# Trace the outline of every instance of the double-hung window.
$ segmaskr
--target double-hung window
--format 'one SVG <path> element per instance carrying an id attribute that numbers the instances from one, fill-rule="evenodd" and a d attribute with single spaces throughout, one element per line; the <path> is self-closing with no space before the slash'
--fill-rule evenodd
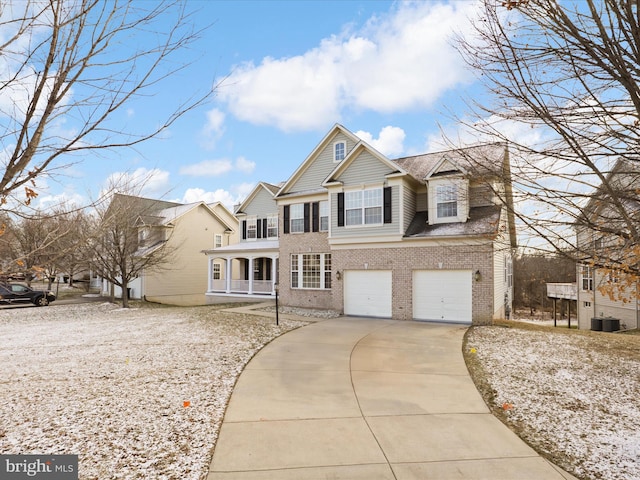
<path id="1" fill-rule="evenodd" d="M 436 191 L 437 217 L 440 218 L 456 217 L 458 213 L 457 209 L 458 205 L 458 190 L 456 185 L 440 185 L 436 187 Z"/>
<path id="2" fill-rule="evenodd" d="M 338 142 L 334 144 L 334 162 L 338 162 L 342 161 L 345 157 L 346 153 L 346 143 L 344 142 Z"/>
<path id="3" fill-rule="evenodd" d="M 320 201 L 319 204 L 319 214 L 320 218 L 319 231 L 329 231 L 329 201 Z"/>
<path id="4" fill-rule="evenodd" d="M 291 288 L 310 289 L 327 289 L 331 288 L 331 254 L 293 254 L 291 257 Z"/>
<path id="5" fill-rule="evenodd" d="M 220 234 L 215 234 L 214 237 L 214 248 L 221 248 L 222 246 L 222 235 Z"/>
<path id="6" fill-rule="evenodd" d="M 213 280 L 220 280 L 221 278 L 221 264 L 219 263 L 213 263 L 212 268 L 212 276 Z"/>
<path id="7" fill-rule="evenodd" d="M 246 238 L 249 240 L 253 240 L 257 238 L 257 217 L 251 217 L 247 218 L 247 231 Z"/>
<path id="8" fill-rule="evenodd" d="M 383 191 L 380 187 L 375 189 L 371 189 L 348 192 L 345 193 L 345 217 L 347 226 L 360 225 L 369 225 L 382 224 L 383 220 Z"/>
<path id="9" fill-rule="evenodd" d="M 300 233 L 304 232 L 304 204 L 295 204 L 290 206 L 290 233 Z"/>
<path id="10" fill-rule="evenodd" d="M 275 215 L 273 216 L 269 216 L 267 219 L 267 238 L 271 239 L 274 238 L 278 238 L 278 217 L 279 216 Z"/>
<path id="11" fill-rule="evenodd" d="M 581 268 L 582 290 L 585 291 L 593 291 L 593 270 L 590 266 L 583 265 Z"/>

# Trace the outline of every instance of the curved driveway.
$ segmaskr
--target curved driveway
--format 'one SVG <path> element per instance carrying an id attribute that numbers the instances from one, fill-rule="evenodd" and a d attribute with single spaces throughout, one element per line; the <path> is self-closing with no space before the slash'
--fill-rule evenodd
<path id="1" fill-rule="evenodd" d="M 407 479 L 513 479 L 558 480 L 573 478 L 542 458 L 491 414 L 470 379 L 461 351 L 464 326 L 356 318 L 341 318 L 314 323 L 283 335 L 268 345 L 253 358 L 239 378 L 225 415 L 207 480 L 266 480 L 343 479 L 348 480 Z"/>

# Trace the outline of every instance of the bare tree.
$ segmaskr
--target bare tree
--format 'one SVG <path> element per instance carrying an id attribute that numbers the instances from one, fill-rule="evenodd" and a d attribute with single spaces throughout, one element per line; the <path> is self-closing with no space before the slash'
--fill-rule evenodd
<path id="1" fill-rule="evenodd" d="M 115 193 L 107 208 L 98 209 L 93 239 L 93 264 L 100 275 L 112 285 L 120 287 L 123 308 L 129 307 L 128 289 L 132 282 L 143 274 L 168 268 L 171 264 L 174 249 L 168 246 L 171 229 L 164 226 L 159 221 L 158 213 L 161 209 L 178 206 L 174 203 Z"/>
<path id="2" fill-rule="evenodd" d="M 184 100 L 167 111 L 150 126 L 127 125 L 125 111 L 131 102 L 144 96 L 151 96 L 162 81 L 187 66 L 181 53 L 198 38 L 199 32 L 193 29 L 193 20 L 185 9 L 185 2 L 171 0 L 147 2 L 128 0 L 44 0 L 22 1 L 0 3 L 0 60 L 3 72 L 0 81 L 0 149 L 3 153 L 0 171 L 0 204 L 5 204 L 10 196 L 29 205 L 38 192 L 36 180 L 43 175 L 53 175 L 62 168 L 90 153 L 96 156 L 101 152 L 124 147 L 132 147 L 157 135 L 188 111 L 205 100 L 211 92 Z"/>
<path id="3" fill-rule="evenodd" d="M 640 273 L 640 201 L 640 13 L 637 1 L 587 0 L 560 2 L 553 0 L 484 0 L 481 14 L 472 33 L 459 36 L 457 44 L 467 62 L 489 93 L 487 102 L 469 102 L 471 115 L 460 121 L 477 137 L 509 142 L 511 153 L 514 202 L 519 232 L 528 249 L 552 252 L 621 272 L 635 283 Z M 605 237 L 605 248 L 596 241 Z M 581 240 L 576 241 L 576 228 Z"/>

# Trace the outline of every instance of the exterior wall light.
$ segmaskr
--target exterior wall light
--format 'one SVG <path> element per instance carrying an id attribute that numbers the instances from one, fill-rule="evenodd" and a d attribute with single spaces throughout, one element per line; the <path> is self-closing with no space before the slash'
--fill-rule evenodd
<path id="1" fill-rule="evenodd" d="M 481 274 L 479 270 L 476 270 L 474 277 L 476 282 L 478 282 L 482 280 Z"/>
<path id="2" fill-rule="evenodd" d="M 337 280 L 341 280 L 341 273 L 342 272 L 338 271 L 337 270 L 336 275 Z"/>

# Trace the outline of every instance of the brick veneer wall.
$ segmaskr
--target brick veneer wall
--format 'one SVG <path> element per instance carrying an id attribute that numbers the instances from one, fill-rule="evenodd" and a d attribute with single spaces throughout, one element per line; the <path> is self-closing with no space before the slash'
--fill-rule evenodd
<path id="1" fill-rule="evenodd" d="M 334 250 L 332 254 L 333 270 L 362 270 L 366 268 L 370 270 L 392 270 L 392 317 L 397 320 L 411 320 L 413 316 L 413 270 L 442 270 L 462 269 L 481 272 L 481 281 L 472 281 L 472 298 L 473 324 L 491 324 L 493 317 L 493 258 L 491 244 L 484 245 L 446 246 L 428 246 L 401 248 L 357 249 Z M 333 286 L 333 309 L 343 311 L 344 306 L 343 291 L 343 280 L 337 281 L 334 275 Z"/>
<path id="2" fill-rule="evenodd" d="M 279 239 L 280 254 L 279 259 L 279 299 L 283 306 L 289 306 L 324 309 L 334 309 L 333 294 L 336 282 L 335 275 L 332 275 L 333 289 L 292 289 L 290 276 L 291 266 L 291 255 L 305 253 L 331 253 L 328 242 L 326 232 L 313 233 L 282 234 Z M 336 271 L 336 267 L 332 267 L 332 271 Z"/>

